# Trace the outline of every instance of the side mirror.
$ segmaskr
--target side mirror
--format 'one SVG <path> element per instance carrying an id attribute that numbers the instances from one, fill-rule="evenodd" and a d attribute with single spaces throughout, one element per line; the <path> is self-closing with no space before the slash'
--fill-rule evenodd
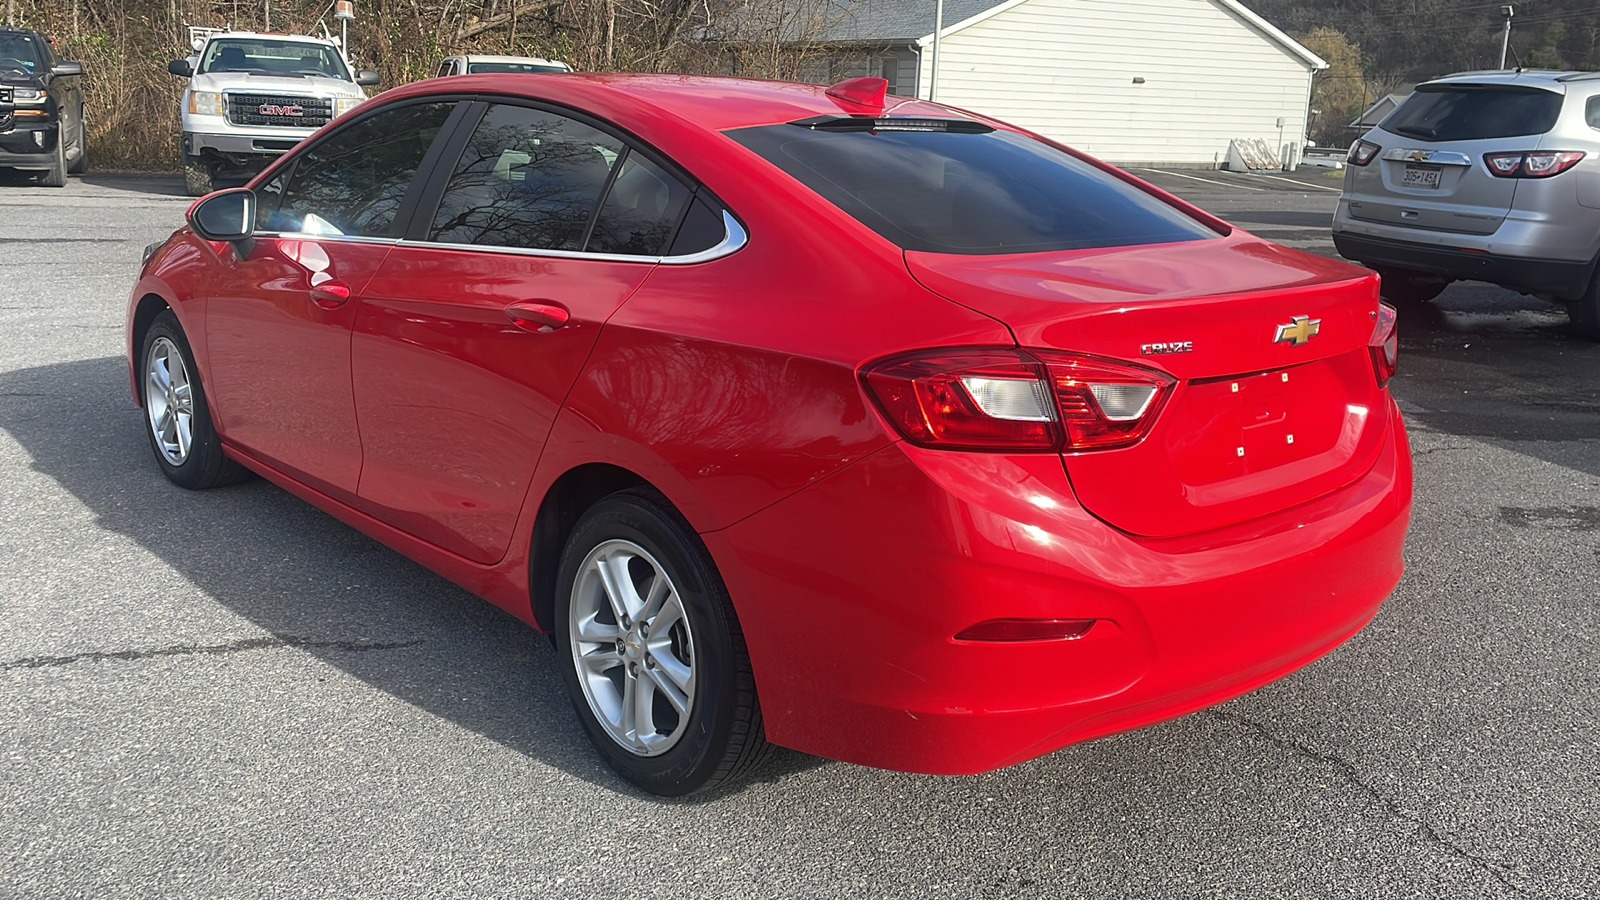
<path id="1" fill-rule="evenodd" d="M 51 75 L 58 77 L 81 76 L 84 72 L 82 64 L 75 61 L 59 61 L 51 68 Z"/>
<path id="2" fill-rule="evenodd" d="M 381 77 L 380 73 L 374 70 L 366 69 L 358 71 L 355 81 L 356 85 L 367 86 L 377 85 L 381 81 Z"/>
<path id="3" fill-rule="evenodd" d="M 170 73 L 177 76 L 187 78 L 192 76 L 193 72 L 193 68 L 187 59 L 177 59 L 169 62 L 167 68 Z"/>
<path id="4" fill-rule="evenodd" d="M 188 212 L 187 219 L 194 232 L 205 240 L 235 243 L 250 240 L 253 235 L 256 199 L 254 192 L 246 188 L 234 188 L 211 193 L 197 202 Z"/>

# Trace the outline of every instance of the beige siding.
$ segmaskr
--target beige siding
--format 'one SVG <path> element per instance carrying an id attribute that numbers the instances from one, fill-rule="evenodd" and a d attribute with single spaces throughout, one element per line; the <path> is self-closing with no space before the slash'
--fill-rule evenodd
<path id="1" fill-rule="evenodd" d="M 1303 133 L 1311 75 L 1308 63 L 1212 0 L 1029 0 L 946 37 L 942 43 L 937 100 L 1008 120 L 1110 161 L 1206 163 L 1223 160 L 1231 138 L 1259 138 L 1279 147 L 1277 119 L 1284 116 L 1283 143 L 1294 143 Z M 929 84 L 932 47 L 924 52 L 922 85 Z"/>

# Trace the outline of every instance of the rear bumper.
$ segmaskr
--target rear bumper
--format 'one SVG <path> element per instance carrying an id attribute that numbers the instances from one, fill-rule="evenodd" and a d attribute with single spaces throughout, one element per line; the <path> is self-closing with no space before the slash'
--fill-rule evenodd
<path id="1" fill-rule="evenodd" d="M 1566 299 L 1583 295 L 1593 276 L 1596 264 L 1594 259 L 1580 262 L 1509 256 L 1486 252 L 1472 252 L 1381 237 L 1357 235 L 1335 231 L 1333 237 L 1336 249 L 1345 258 L 1376 268 L 1392 267 L 1438 274 L 1448 279 L 1485 281 L 1530 293 L 1551 293 Z"/>
<path id="2" fill-rule="evenodd" d="M 803 751 L 883 768 L 943 774 L 976 773 L 1019 762 L 1086 739 L 1149 724 L 1222 701 L 1287 673 L 1335 647 L 1368 621 L 1399 579 L 1411 497 L 1411 467 L 1403 427 L 1391 401 L 1392 427 L 1378 464 L 1357 482 L 1317 500 L 1261 519 L 1197 536 L 1158 540 L 1134 538 L 1105 525 L 1078 506 L 1058 457 L 938 452 L 897 444 L 728 529 L 704 535 L 727 580 L 749 645 L 769 739 Z M 1096 625 L 1079 640 L 1017 643 L 962 642 L 952 636 L 980 620 L 1010 618 L 1095 618 Z"/>

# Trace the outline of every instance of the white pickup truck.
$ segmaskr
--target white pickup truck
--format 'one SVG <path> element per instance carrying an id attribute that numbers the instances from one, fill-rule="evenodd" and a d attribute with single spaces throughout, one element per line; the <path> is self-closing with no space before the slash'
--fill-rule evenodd
<path id="1" fill-rule="evenodd" d="M 378 84 L 380 74 L 371 70 L 353 71 L 336 42 L 308 36 L 192 29 L 194 55 L 168 63 L 169 73 L 190 79 L 181 106 L 183 164 L 188 194 L 198 196 L 212 191 L 218 177 L 247 178 L 327 122 L 351 110 L 367 98 L 361 86 Z"/>

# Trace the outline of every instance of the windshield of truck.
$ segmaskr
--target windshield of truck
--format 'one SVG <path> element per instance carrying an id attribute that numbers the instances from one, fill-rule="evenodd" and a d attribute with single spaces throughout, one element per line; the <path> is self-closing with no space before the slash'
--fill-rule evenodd
<path id="1" fill-rule="evenodd" d="M 34 41 L 30 36 L 23 34 L 9 33 L 0 35 L 0 70 L 18 70 L 30 74 L 38 70 L 40 57 L 36 49 Z"/>
<path id="2" fill-rule="evenodd" d="M 285 76 L 312 76 L 351 80 L 344 62 L 332 46 L 264 37 L 215 39 L 209 43 L 197 71 L 203 73 L 240 72 L 254 75 Z"/>

